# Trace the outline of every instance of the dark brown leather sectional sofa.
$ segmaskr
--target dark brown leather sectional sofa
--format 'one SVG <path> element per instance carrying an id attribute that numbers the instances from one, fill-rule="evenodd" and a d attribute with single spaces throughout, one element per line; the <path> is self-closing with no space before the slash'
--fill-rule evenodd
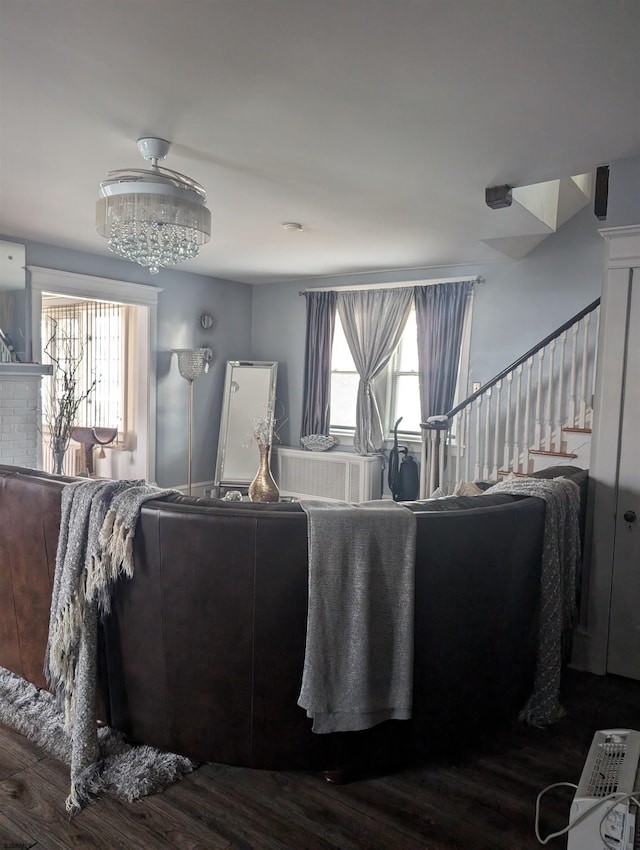
<path id="1" fill-rule="evenodd" d="M 259 505 L 177 496 L 144 505 L 135 537 L 135 576 L 116 585 L 112 613 L 102 621 L 100 662 L 101 718 L 137 742 L 150 744 L 200 760 L 271 769 L 327 769 L 346 766 L 381 767 L 387 762 L 443 745 L 447 735 L 511 718 L 526 699 L 532 683 L 538 589 L 545 506 L 540 499 L 490 494 L 411 504 L 417 515 L 414 705 L 411 721 L 391 721 L 366 732 L 316 736 L 304 711 L 297 706 L 305 647 L 307 600 L 307 518 L 298 504 Z M 42 688 L 47 686 L 42 674 L 60 514 L 60 495 L 66 479 L 16 467 L 0 466 L 0 664 Z"/>

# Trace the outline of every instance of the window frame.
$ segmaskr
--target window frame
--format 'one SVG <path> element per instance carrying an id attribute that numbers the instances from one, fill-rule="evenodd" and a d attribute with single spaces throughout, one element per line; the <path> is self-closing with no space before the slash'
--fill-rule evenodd
<path id="1" fill-rule="evenodd" d="M 398 363 L 400 355 L 401 340 L 388 363 L 385 372 L 385 400 L 383 424 L 383 432 L 385 441 L 393 440 L 393 427 L 398 418 L 397 414 L 394 410 L 395 402 L 395 381 L 397 376 L 408 375 L 415 375 L 419 379 L 419 371 L 412 372 L 398 369 Z M 421 439 L 421 432 L 408 430 L 400 427 L 397 435 L 402 438 L 402 442 L 414 442 L 419 443 Z M 415 312 L 415 306 L 411 306 L 410 314 Z M 415 342 L 417 354 L 417 333 Z M 404 327 L 403 336 L 408 328 Z"/>
<path id="2" fill-rule="evenodd" d="M 373 388 L 379 403 L 379 407 L 382 413 L 386 409 L 387 379 L 387 369 L 384 369 L 372 382 Z M 351 426 L 334 425 L 330 423 L 329 430 L 330 434 L 337 437 L 346 438 L 346 441 L 352 443 L 353 436 L 355 432 L 355 425 Z M 336 374 L 342 374 L 355 375 L 359 379 L 359 374 L 357 370 L 331 369 L 331 375 Z M 341 321 L 338 313 L 336 310 L 335 322 L 342 327 Z M 354 420 L 355 418 L 355 398 L 354 400 Z"/>
<path id="3" fill-rule="evenodd" d="M 152 481 L 156 480 L 156 383 L 157 311 L 158 299 L 162 289 L 158 287 L 34 266 L 27 266 L 31 304 L 29 329 L 32 342 L 32 359 L 42 362 L 41 316 L 42 312 L 42 296 L 44 292 L 75 298 L 116 302 L 125 305 L 139 307 L 131 318 L 128 344 L 131 357 L 129 377 L 125 390 L 128 394 L 128 409 L 132 419 L 127 425 L 135 434 L 135 444 L 132 448 L 133 463 L 128 466 L 127 477 L 137 477 Z"/>
<path id="4" fill-rule="evenodd" d="M 65 296 L 43 292 L 42 313 L 42 322 L 46 324 L 45 316 L 49 313 L 49 321 L 59 322 L 73 318 L 78 321 L 78 339 L 87 340 L 91 328 L 96 326 L 91 323 L 102 316 L 97 315 L 91 316 L 90 312 L 97 303 L 118 309 L 119 335 L 118 358 L 119 366 L 118 433 L 114 444 L 125 445 L 127 436 L 131 431 L 130 423 L 132 418 L 129 409 L 129 399 L 126 391 L 131 353 L 127 341 L 130 336 L 128 326 L 133 317 L 131 306 L 117 302 Z M 94 388 L 90 395 L 85 398 L 78 411 L 78 424 L 82 426 L 110 427 L 114 422 L 100 422 L 94 417 L 89 417 L 93 422 L 87 421 L 90 409 L 104 403 L 105 397 L 100 395 L 100 381 Z M 83 386 L 87 386 L 96 363 L 84 345 L 80 370 Z M 95 331 L 91 335 L 93 339 L 90 349 L 95 351 L 96 337 Z M 55 316 L 57 310 L 65 311 L 67 315 Z M 110 405 L 110 393 L 106 397 Z M 45 422 L 42 430 L 46 430 Z"/>
<path id="5" fill-rule="evenodd" d="M 383 421 L 383 437 L 385 445 L 393 441 L 393 427 L 398 416 L 394 418 L 394 382 L 396 375 L 415 374 L 401 371 L 396 368 L 399 355 L 399 344 L 386 367 L 374 380 L 373 384 Z M 468 377 L 470 365 L 471 329 L 475 289 L 472 287 L 467 297 L 461 343 L 460 359 L 454 406 L 468 395 Z M 351 443 L 355 430 L 355 426 L 337 426 L 330 424 L 329 431 L 331 435 L 341 438 L 343 442 Z M 407 431 L 400 428 L 397 435 L 405 443 L 422 443 L 422 431 Z M 428 285 L 441 283 L 458 282 L 461 278 L 452 278 L 448 280 L 426 281 L 406 285 Z M 352 371 L 331 369 L 331 374 L 338 373 L 352 374 Z M 339 314 L 336 310 L 336 323 L 340 322 Z M 452 434 L 452 443 L 456 439 Z M 410 309 L 415 312 L 415 306 Z"/>

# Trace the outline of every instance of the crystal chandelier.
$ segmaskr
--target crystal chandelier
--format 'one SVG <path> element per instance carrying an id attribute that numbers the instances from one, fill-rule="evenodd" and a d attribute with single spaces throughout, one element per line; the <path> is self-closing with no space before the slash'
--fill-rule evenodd
<path id="1" fill-rule="evenodd" d="M 165 159 L 170 147 L 170 142 L 155 138 L 140 138 L 137 143 L 140 154 L 152 164 L 150 169 L 130 169 L 110 171 L 100 186 L 100 193 L 96 205 L 96 228 L 98 233 L 107 239 L 107 247 L 119 256 L 148 268 L 150 273 L 155 274 L 163 267 L 168 267 L 197 256 L 200 246 L 209 241 L 211 233 L 211 214 L 206 205 L 206 194 L 202 186 L 183 174 L 158 166 L 158 160 Z"/>

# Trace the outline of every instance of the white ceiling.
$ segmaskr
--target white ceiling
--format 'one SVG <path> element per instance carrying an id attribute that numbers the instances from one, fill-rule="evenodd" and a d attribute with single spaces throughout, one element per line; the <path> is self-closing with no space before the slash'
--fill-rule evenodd
<path id="1" fill-rule="evenodd" d="M 518 208 L 492 211 L 484 204 L 484 188 L 503 183 L 519 186 L 586 172 L 613 160 L 640 154 L 640 4 L 635 0 L 203 0 L 0 0 L 0 233 L 107 255 L 104 241 L 95 233 L 94 208 L 98 185 L 108 170 L 144 166 L 135 146 L 139 135 L 157 135 L 174 142 L 165 166 L 187 174 L 205 186 L 213 219 L 212 240 L 184 270 L 255 283 L 309 276 L 505 260 L 483 241 L 527 233 Z M 286 220 L 303 223 L 302 233 L 284 231 Z"/>

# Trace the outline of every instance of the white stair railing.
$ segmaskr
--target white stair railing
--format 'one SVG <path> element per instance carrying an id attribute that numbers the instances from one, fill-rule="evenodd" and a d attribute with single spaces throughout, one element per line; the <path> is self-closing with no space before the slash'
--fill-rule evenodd
<path id="1" fill-rule="evenodd" d="M 423 423 L 423 462 L 427 466 L 422 476 L 421 497 L 426 498 L 438 487 L 450 493 L 458 480 L 495 480 L 510 473 L 527 475 L 533 468 L 533 458 L 538 453 L 565 457 L 566 435 L 569 430 L 587 431 L 591 425 L 599 313 L 599 298 L 448 413 L 446 422 Z"/>

